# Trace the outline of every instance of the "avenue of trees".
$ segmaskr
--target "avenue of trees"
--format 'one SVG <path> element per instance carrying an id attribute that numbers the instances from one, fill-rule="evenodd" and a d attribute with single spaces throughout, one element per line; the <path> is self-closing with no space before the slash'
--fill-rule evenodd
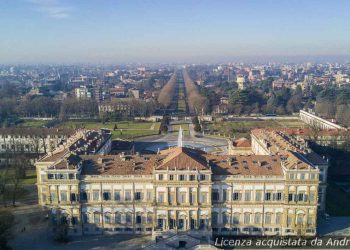
<path id="1" fill-rule="evenodd" d="M 183 76 L 185 84 L 187 102 L 191 113 L 196 113 L 198 114 L 202 112 L 206 112 L 208 103 L 206 97 L 202 96 L 196 84 L 193 82 L 188 73 L 187 70 L 183 70 Z"/>
<path id="2" fill-rule="evenodd" d="M 175 72 L 161 90 L 158 97 L 158 102 L 166 108 L 169 108 L 171 105 L 173 101 L 173 98 L 177 81 L 176 76 Z"/>

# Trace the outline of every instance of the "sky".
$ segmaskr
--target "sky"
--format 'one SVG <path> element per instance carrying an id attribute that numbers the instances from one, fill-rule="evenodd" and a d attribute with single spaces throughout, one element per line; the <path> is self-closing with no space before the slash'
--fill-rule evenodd
<path id="1" fill-rule="evenodd" d="M 0 0 L 0 63 L 118 63 L 141 62 L 202 62 L 232 60 L 239 58 L 286 57 L 296 57 L 337 56 L 350 58 L 350 0 L 344 0 L 140 0 Z"/>

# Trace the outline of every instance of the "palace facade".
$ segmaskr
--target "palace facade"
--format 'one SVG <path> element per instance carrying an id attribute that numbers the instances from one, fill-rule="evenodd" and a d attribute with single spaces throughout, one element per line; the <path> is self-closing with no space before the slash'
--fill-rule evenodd
<path id="1" fill-rule="evenodd" d="M 39 203 L 48 209 L 52 230 L 56 230 L 55 225 L 64 223 L 71 235 L 111 233 L 120 234 L 150 234 L 154 237 L 167 237 L 182 232 L 201 237 L 216 234 L 247 235 L 315 235 L 318 206 L 318 194 L 320 179 L 320 168 L 299 157 L 296 151 L 278 155 L 216 155 L 180 146 L 161 151 L 157 154 L 150 155 L 132 154 L 108 155 L 108 151 L 92 154 L 75 152 L 70 150 L 61 150 L 42 158 L 36 165 Z"/>

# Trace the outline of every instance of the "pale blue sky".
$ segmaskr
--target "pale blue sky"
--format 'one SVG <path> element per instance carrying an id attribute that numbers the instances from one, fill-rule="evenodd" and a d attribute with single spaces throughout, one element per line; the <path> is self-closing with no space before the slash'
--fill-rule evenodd
<path id="1" fill-rule="evenodd" d="M 127 62 L 165 62 L 218 60 L 242 57 L 312 55 L 350 55 L 350 0 L 171 0 L 18 0 L 1 0 L 0 5 L 0 63 L 17 62 L 31 63 L 66 62 L 122 63 Z"/>

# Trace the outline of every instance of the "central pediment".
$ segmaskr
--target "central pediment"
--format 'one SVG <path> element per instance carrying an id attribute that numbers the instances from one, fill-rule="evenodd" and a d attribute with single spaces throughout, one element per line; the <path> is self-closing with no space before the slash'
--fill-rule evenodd
<path id="1" fill-rule="evenodd" d="M 204 152 L 199 150 L 182 147 L 177 147 L 167 150 L 161 151 L 161 154 L 166 155 L 160 164 L 156 169 L 159 170 L 208 170 L 209 168 L 206 159 L 203 155 L 205 154 Z"/>

